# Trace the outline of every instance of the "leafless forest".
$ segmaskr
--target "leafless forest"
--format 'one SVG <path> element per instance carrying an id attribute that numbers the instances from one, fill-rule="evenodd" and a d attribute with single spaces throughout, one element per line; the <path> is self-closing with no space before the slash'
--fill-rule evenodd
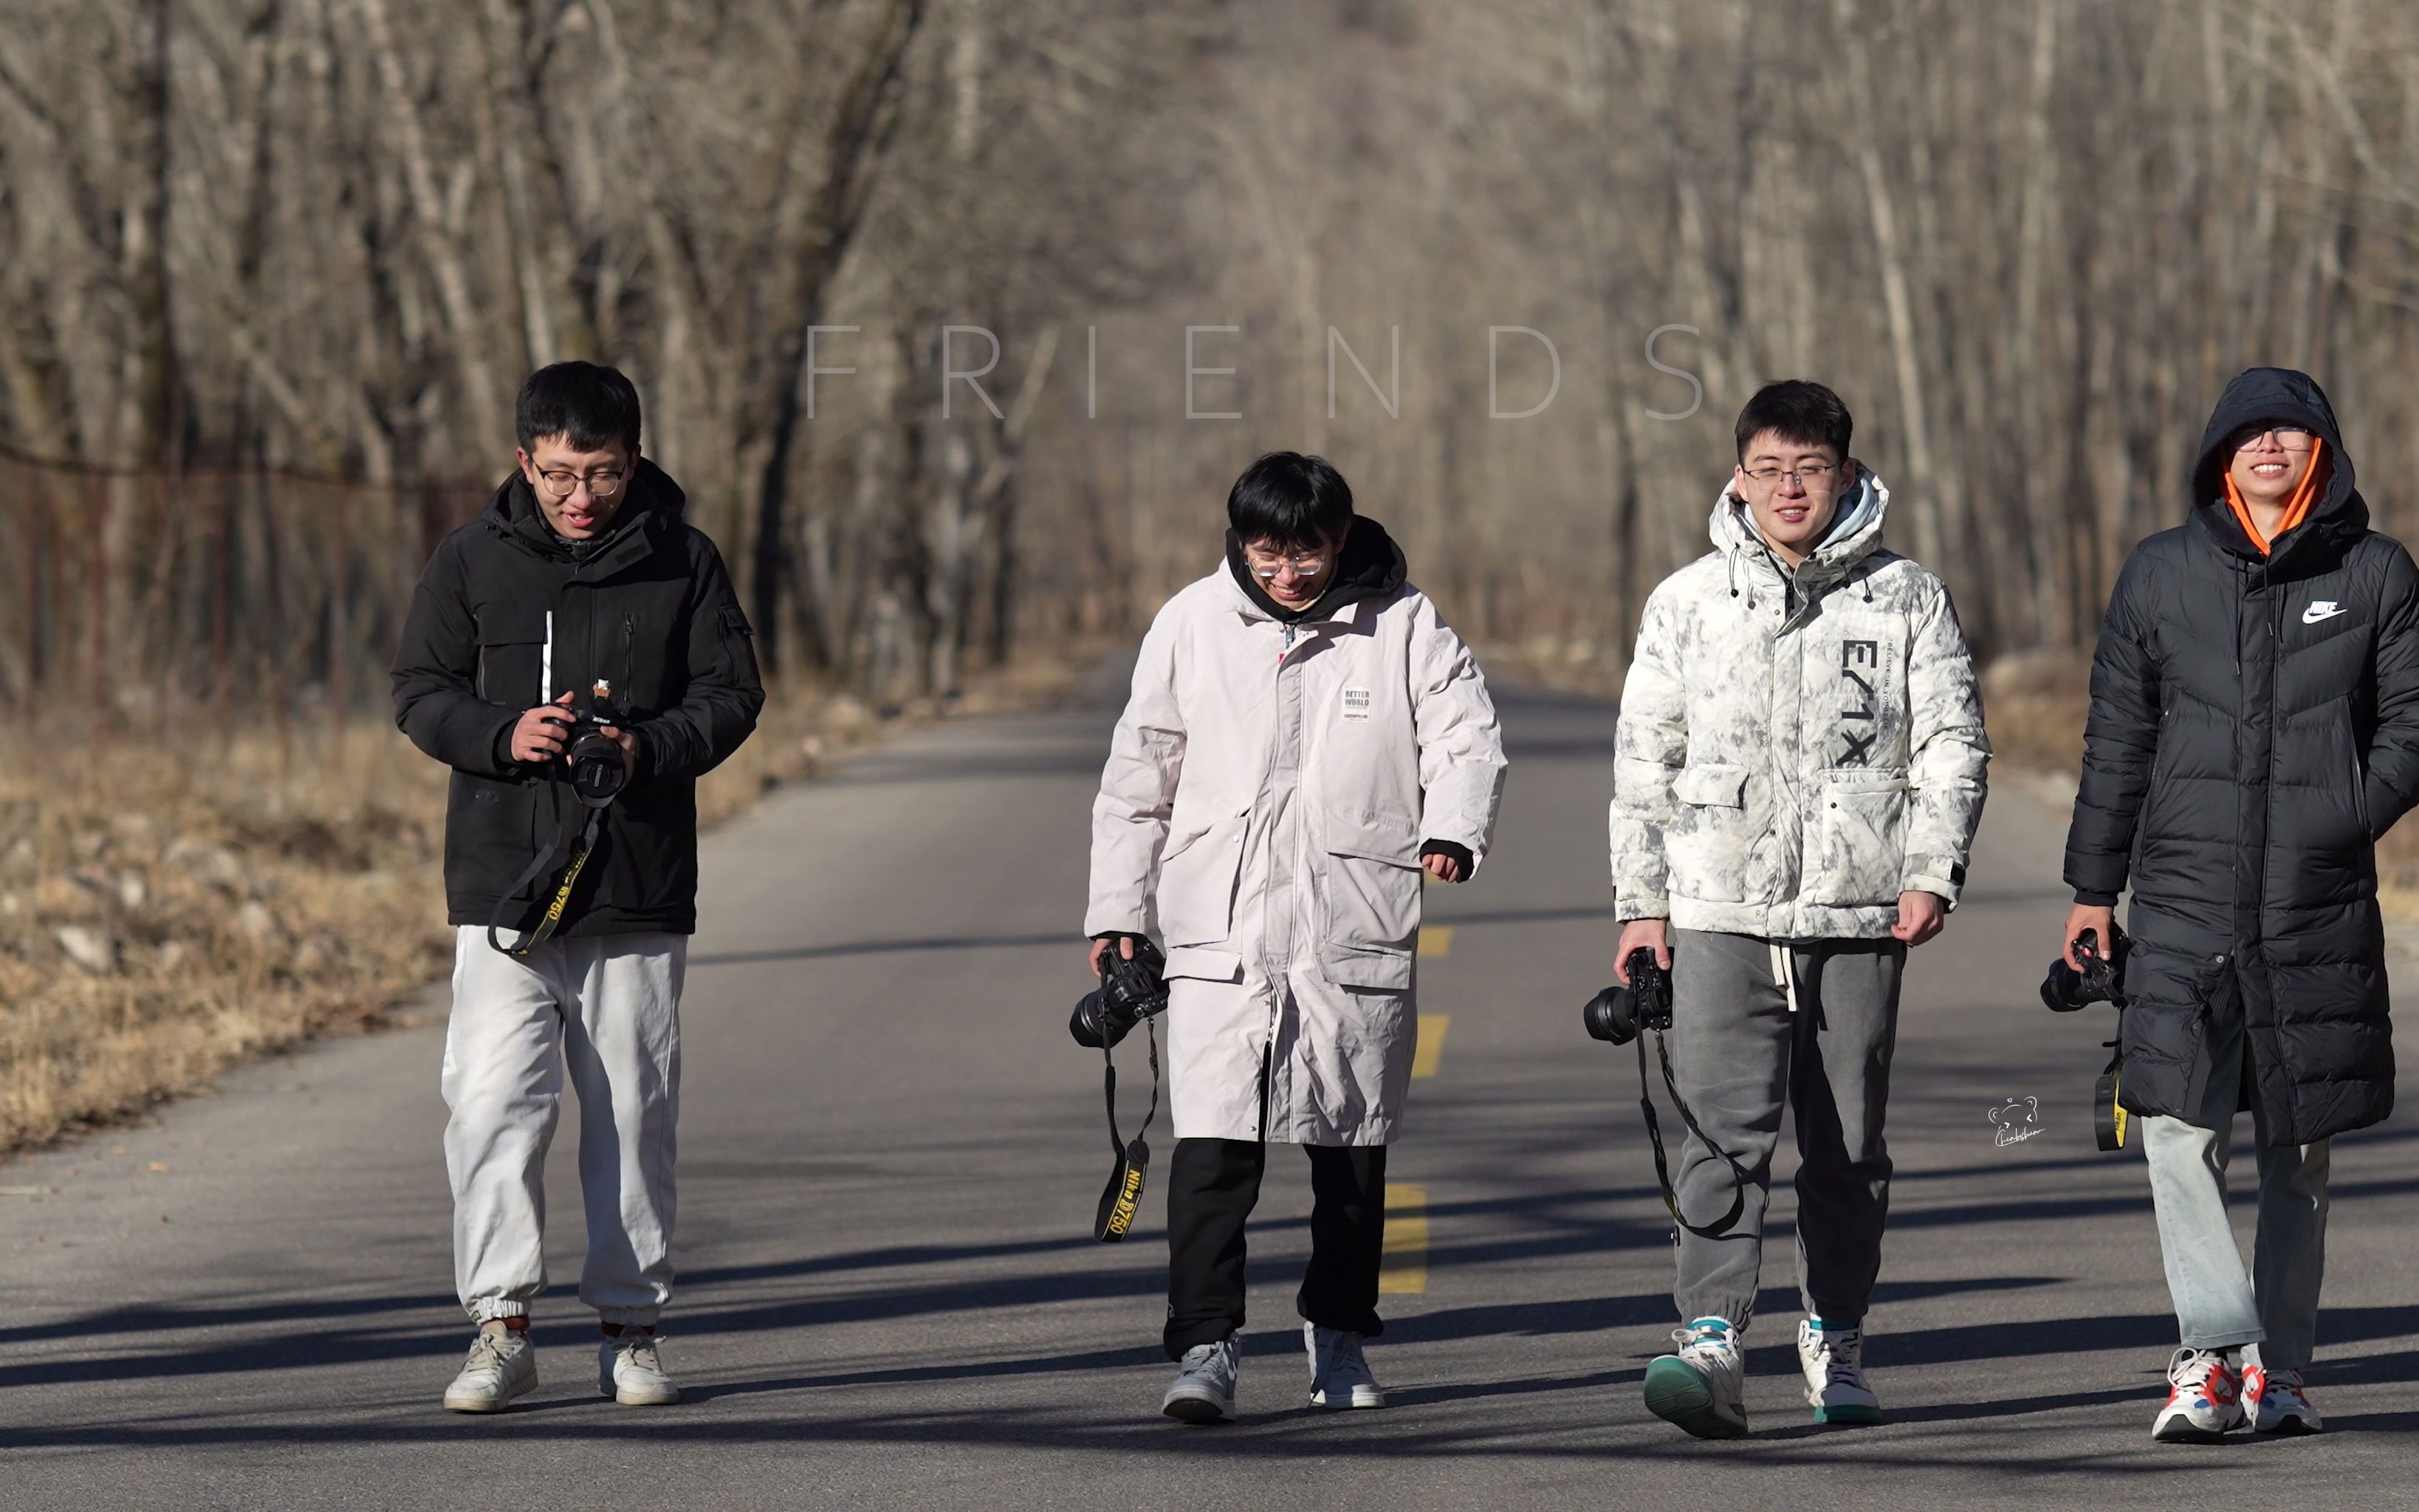
<path id="1" fill-rule="evenodd" d="M 1737 403 L 1765 378 L 1822 377 L 1857 409 L 1860 453 L 1894 487 L 1893 543 L 1945 570 L 1973 637 L 1992 653 L 2085 641 L 2122 550 L 2180 514 L 2180 474 L 2219 384 L 2255 361 L 2310 367 L 2332 388 L 2382 527 L 2404 527 L 2419 445 L 2419 11 L 2380 0 L 9 0 L 0 19 L 0 679 L 9 699 L 134 713 L 206 700 L 374 707 L 401 602 L 434 535 L 475 504 L 509 463 L 512 389 L 531 365 L 578 355 L 625 366 L 649 401 L 648 440 L 739 571 L 769 660 L 885 693 L 943 692 L 1025 640 L 1132 626 L 1214 558 L 1225 484 L 1256 451 L 1288 445 L 1330 454 L 1466 630 L 1571 661 L 1617 658 L 1645 586 L 1699 549 Z"/>

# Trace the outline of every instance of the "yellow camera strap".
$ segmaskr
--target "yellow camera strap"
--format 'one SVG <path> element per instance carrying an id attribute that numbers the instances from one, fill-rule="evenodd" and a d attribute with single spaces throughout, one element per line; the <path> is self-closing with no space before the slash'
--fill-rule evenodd
<path id="1" fill-rule="evenodd" d="M 531 955 L 556 933 L 565 915 L 578 879 L 595 849 L 605 810 L 590 807 L 587 819 L 575 841 L 572 855 L 548 904 L 537 924 L 515 947 L 502 944 L 500 932 L 501 917 L 515 896 L 550 865 L 561 844 L 549 845 L 507 890 L 498 904 L 488 927 L 489 943 L 494 949 L 519 959 Z M 567 818 L 562 832 L 571 828 Z"/>
<path id="2" fill-rule="evenodd" d="M 1127 1237 L 1136 1216 L 1145 1187 L 1149 1153 L 1144 1136 L 1155 1119 L 1161 1092 L 1161 1072 L 1154 1016 L 1143 1019 L 1149 1044 L 1148 1057 L 1152 1075 L 1151 1101 L 1143 1124 L 1130 1144 L 1124 1140 L 1118 1129 L 1116 1112 L 1116 1074 L 1112 1050 L 1104 1045 L 1104 1095 L 1115 1164 L 1096 1213 L 1095 1237 L 1102 1242 L 1120 1242 Z"/>

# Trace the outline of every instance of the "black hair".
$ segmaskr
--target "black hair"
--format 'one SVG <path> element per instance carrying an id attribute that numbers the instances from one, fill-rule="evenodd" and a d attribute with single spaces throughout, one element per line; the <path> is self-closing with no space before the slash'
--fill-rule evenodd
<path id="1" fill-rule="evenodd" d="M 1265 454 L 1245 470 L 1230 490 L 1227 507 L 1230 525 L 1242 544 L 1267 543 L 1282 549 L 1310 549 L 1341 535 L 1354 516 L 1351 491 L 1343 477 L 1325 458 L 1287 451 Z"/>
<path id="2" fill-rule="evenodd" d="M 1739 414 L 1734 431 L 1739 462 L 1744 463 L 1754 438 L 1766 432 L 1775 432 L 1785 441 L 1829 447 L 1838 460 L 1844 462 L 1849 455 L 1854 423 L 1846 405 L 1834 391 L 1822 384 L 1807 380 L 1782 380 L 1770 383 L 1758 390 Z"/>
<path id="3" fill-rule="evenodd" d="M 593 452 L 618 440 L 635 455 L 639 447 L 641 418 L 639 397 L 630 379 L 615 368 L 569 360 L 538 369 L 524 379 L 515 402 L 517 442 L 523 451 L 532 451 L 541 439 L 561 436 L 574 451 Z"/>

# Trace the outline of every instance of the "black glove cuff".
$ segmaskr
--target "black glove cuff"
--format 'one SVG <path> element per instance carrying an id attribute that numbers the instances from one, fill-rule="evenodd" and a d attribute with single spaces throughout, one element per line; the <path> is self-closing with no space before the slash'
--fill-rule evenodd
<path id="1" fill-rule="evenodd" d="M 1423 860 L 1431 856 L 1442 856 L 1456 862 L 1462 876 L 1467 877 L 1474 871 L 1474 856 L 1468 846 L 1454 841 L 1431 839 L 1424 842 L 1420 855 Z"/>

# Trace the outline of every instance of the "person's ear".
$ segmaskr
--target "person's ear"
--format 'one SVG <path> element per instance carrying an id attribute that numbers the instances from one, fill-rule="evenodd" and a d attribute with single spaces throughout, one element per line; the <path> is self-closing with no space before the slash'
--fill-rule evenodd
<path id="1" fill-rule="evenodd" d="M 536 481 L 532 458 L 527 450 L 516 447 L 516 456 L 517 465 L 524 478 L 534 486 Z"/>

